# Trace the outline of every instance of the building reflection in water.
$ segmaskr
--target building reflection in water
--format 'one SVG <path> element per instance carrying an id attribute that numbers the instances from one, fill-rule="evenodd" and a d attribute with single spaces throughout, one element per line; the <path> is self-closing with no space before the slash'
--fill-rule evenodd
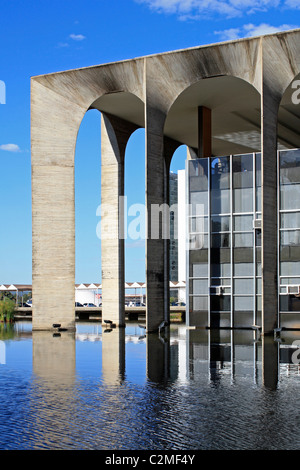
<path id="1" fill-rule="evenodd" d="M 299 364 L 292 360 L 297 350 L 295 344 L 299 344 L 299 332 L 283 331 L 278 338 L 260 336 L 259 332 L 253 330 L 201 329 L 190 329 L 183 326 L 168 327 L 160 334 L 151 334 L 145 335 L 137 326 L 135 334 L 128 335 L 125 328 L 104 328 L 97 336 L 97 340 L 102 340 L 102 375 L 104 383 L 108 385 L 116 385 L 122 383 L 126 376 L 126 342 L 146 342 L 146 377 L 153 382 L 163 384 L 177 380 L 183 382 L 202 378 L 216 385 L 229 378 L 231 382 L 247 377 L 255 384 L 264 386 L 270 389 L 276 389 L 280 373 L 300 373 Z M 76 340 L 88 339 L 88 335 L 82 335 L 64 332 L 59 337 L 48 332 L 33 332 L 33 367 L 35 375 L 55 387 L 59 385 L 72 385 L 75 379 L 76 369 Z"/>
<path id="2" fill-rule="evenodd" d="M 268 337 L 260 337 L 256 331 L 248 330 L 201 330 L 187 330 L 188 343 L 189 347 L 189 377 L 193 378 L 200 373 L 207 371 L 210 381 L 216 384 L 221 381 L 224 376 L 229 377 L 232 382 L 238 379 L 238 377 L 252 377 L 253 383 L 258 384 L 260 383 L 269 388 L 274 389 L 277 387 L 278 375 L 279 343 L 272 338 Z"/>

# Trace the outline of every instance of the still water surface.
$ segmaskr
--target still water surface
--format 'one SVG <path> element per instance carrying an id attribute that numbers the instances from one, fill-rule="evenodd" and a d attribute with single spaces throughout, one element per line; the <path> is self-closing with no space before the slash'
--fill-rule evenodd
<path id="1" fill-rule="evenodd" d="M 115 329 L 105 332 L 97 322 L 77 323 L 76 333 L 62 332 L 60 337 L 48 332 L 32 332 L 30 322 L 18 322 L 9 329 L 0 326 L 1 353 L 0 358 L 0 449 L 55 449 L 150 450 L 271 449 L 300 449 L 300 368 L 295 359 L 299 358 L 294 341 L 300 339 L 300 332 L 283 332 L 279 340 L 262 338 L 253 331 L 229 331 L 189 330 L 183 325 L 173 326 L 163 335 L 144 335 L 144 330 L 137 324 L 128 323 L 125 329 Z"/>

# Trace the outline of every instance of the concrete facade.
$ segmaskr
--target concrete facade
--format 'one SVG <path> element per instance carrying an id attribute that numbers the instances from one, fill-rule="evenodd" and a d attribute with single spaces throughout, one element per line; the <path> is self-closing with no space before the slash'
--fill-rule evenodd
<path id="1" fill-rule="evenodd" d="M 74 159 L 78 129 L 87 109 L 98 109 L 102 114 L 102 200 L 114 205 L 116 214 L 119 209 L 118 196 L 123 194 L 125 146 L 132 132 L 139 127 L 145 127 L 146 141 L 146 204 L 148 211 L 148 234 L 151 234 L 151 206 L 168 202 L 168 174 L 172 155 L 179 145 L 185 144 L 198 156 L 199 136 L 199 106 L 212 110 L 212 153 L 216 155 L 244 153 L 245 149 L 262 152 L 262 327 L 264 334 L 271 333 L 277 322 L 277 204 L 276 185 L 277 181 L 276 158 L 280 105 L 287 89 L 300 72 L 300 30 L 287 32 L 144 57 L 126 61 L 33 77 L 31 81 L 31 99 L 33 251 L 33 329 L 51 329 L 54 322 L 70 329 L 75 327 L 74 301 L 75 263 Z M 148 237 L 146 244 L 147 327 L 148 332 L 155 331 L 163 320 L 168 321 L 169 259 L 168 240 Z M 124 325 L 124 242 L 122 238 L 122 229 L 112 213 L 111 237 L 107 237 L 102 245 L 103 269 L 103 312 L 118 325 Z M 246 120 L 249 129 L 256 129 L 260 136 L 260 148 L 238 143 L 234 136 L 243 133 Z M 286 138 L 288 132 L 284 122 L 280 129 Z M 300 147 L 297 137 L 293 145 Z M 230 126 L 231 136 L 226 138 Z"/>

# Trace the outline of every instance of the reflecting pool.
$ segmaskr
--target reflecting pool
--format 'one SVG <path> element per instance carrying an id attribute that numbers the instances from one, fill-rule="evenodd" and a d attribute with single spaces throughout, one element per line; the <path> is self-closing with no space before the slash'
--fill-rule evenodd
<path id="1" fill-rule="evenodd" d="M 0 325 L 0 449 L 45 449 L 154 450 L 269 449 L 300 449 L 300 345 L 300 331 L 283 331 L 278 338 L 263 338 L 254 330 L 221 330 L 189 329 L 182 325 L 172 325 L 161 334 L 146 335 L 142 325 L 130 322 L 124 329 L 102 329 L 100 322 L 77 322 L 75 333 L 63 332 L 59 334 L 32 331 L 30 322 L 22 321 L 10 326 Z"/>

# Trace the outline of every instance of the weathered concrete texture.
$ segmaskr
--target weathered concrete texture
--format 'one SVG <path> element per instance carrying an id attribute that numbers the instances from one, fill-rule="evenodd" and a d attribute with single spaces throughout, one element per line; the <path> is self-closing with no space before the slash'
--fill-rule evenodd
<path id="1" fill-rule="evenodd" d="M 279 105 L 264 85 L 262 95 L 262 106 L 263 111 L 261 127 L 262 133 L 261 185 L 262 197 L 262 243 L 261 252 L 262 274 L 262 334 L 272 333 L 277 324 L 278 318 L 278 309 L 277 282 L 278 278 L 277 233 L 277 146 L 277 117 Z"/>
<path id="2" fill-rule="evenodd" d="M 165 264 L 166 260 L 165 255 L 165 242 L 162 235 L 162 224 L 158 218 L 153 216 L 155 209 L 165 203 L 165 167 L 163 151 L 164 147 L 163 127 L 164 119 L 160 113 L 148 106 L 146 109 L 146 193 L 147 223 L 146 258 L 146 295 L 147 300 L 146 327 L 148 332 L 157 330 L 160 324 L 165 318 Z"/>
<path id="3" fill-rule="evenodd" d="M 69 328 L 74 327 L 75 242 L 74 207 L 74 158 L 77 134 L 82 119 L 86 111 L 93 108 L 105 113 L 102 141 L 102 201 L 112 202 L 116 213 L 119 209 L 117 198 L 123 191 L 123 168 L 126 143 L 134 126 L 146 128 L 146 201 L 148 212 L 148 230 L 151 235 L 151 204 L 164 204 L 167 198 L 166 165 L 170 157 L 165 152 L 166 137 L 185 144 L 198 152 L 198 125 L 193 116 L 200 105 L 212 110 L 212 154 L 216 144 L 219 152 L 244 153 L 252 150 L 231 140 L 226 140 L 223 134 L 245 131 L 250 128 L 260 133 L 263 156 L 263 314 L 263 328 L 265 333 L 270 332 L 276 322 L 274 315 L 277 300 L 276 257 L 276 196 L 274 186 L 276 179 L 276 120 L 279 102 L 291 81 L 300 73 L 300 29 L 295 31 L 166 53 L 115 63 L 46 75 L 32 78 L 32 200 L 33 222 L 33 329 L 49 329 L 55 321 Z M 162 321 L 168 319 L 166 295 L 167 263 L 167 244 L 165 240 L 148 238 L 146 243 L 147 331 L 154 331 Z M 124 280 L 124 243 L 117 239 L 121 227 L 111 220 L 114 228 L 108 230 L 112 240 L 104 241 L 103 268 L 103 293 L 105 313 L 119 325 L 123 324 L 123 295 L 121 285 Z M 214 120 L 218 117 L 219 135 L 214 135 Z M 226 84 L 227 93 L 222 95 L 221 83 Z M 189 107 L 183 105 L 187 96 L 189 100 Z M 298 135 L 294 132 L 294 142 L 298 142 Z M 261 110 L 258 99 L 261 95 Z"/>

